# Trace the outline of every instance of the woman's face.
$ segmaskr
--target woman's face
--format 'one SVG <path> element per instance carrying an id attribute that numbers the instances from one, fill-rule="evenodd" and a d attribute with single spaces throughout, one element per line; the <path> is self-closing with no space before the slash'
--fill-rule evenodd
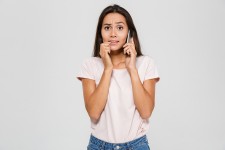
<path id="1" fill-rule="evenodd" d="M 125 17 L 122 15 L 118 13 L 108 13 L 103 20 L 103 22 L 101 30 L 101 34 L 103 39 L 103 43 L 106 42 L 110 42 L 110 49 L 113 51 L 120 50 L 124 44 L 125 44 L 128 33 L 128 28 Z"/>

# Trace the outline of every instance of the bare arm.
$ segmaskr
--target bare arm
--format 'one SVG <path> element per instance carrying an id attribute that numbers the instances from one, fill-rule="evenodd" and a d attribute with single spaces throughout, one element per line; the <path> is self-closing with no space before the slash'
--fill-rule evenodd
<path id="1" fill-rule="evenodd" d="M 143 84 L 141 82 L 138 73 L 137 69 L 130 71 L 131 80 L 132 84 L 132 88 L 133 92 L 134 102 L 139 113 L 143 120 L 144 119 L 148 119 L 151 115 L 152 112 L 154 108 L 155 100 L 155 89 L 156 79 L 153 79 L 145 80 Z"/>
<path id="2" fill-rule="evenodd" d="M 90 79 L 85 79 L 87 78 L 82 79 L 83 92 L 85 104 L 86 109 L 88 113 L 88 114 L 92 121 L 97 122 L 101 115 L 101 114 L 105 107 L 107 100 L 109 88 L 112 71 L 112 69 L 107 69 L 109 70 L 104 70 L 101 78 L 99 83 L 97 87 L 96 86 L 95 81 Z"/>

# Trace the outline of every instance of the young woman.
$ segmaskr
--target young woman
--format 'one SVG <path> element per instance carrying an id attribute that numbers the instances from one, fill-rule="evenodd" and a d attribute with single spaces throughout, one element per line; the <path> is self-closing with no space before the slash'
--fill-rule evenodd
<path id="1" fill-rule="evenodd" d="M 141 51 L 137 32 L 131 17 L 129 13 L 123 8 L 117 5 L 113 5 L 105 8 L 102 12 L 99 18 L 97 28 L 94 48 L 93 57 L 84 60 L 81 70 L 77 76 L 78 79 L 82 81 L 83 91 L 85 106 L 91 121 L 91 128 L 92 130 L 88 147 L 88 150 L 112 150 L 116 149 L 125 150 L 150 150 L 146 134 L 149 128 L 149 119 L 153 111 L 155 98 L 155 87 L 156 83 L 159 79 L 158 72 L 153 60 L 150 56 L 144 56 Z"/>

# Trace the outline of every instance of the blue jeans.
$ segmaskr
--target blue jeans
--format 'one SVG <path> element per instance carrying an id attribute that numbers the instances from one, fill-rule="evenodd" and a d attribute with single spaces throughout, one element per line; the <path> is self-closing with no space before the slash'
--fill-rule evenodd
<path id="1" fill-rule="evenodd" d="M 137 139 L 133 140 L 129 142 L 123 143 L 109 143 L 101 140 L 97 138 L 92 135 L 90 137 L 89 143 L 87 149 L 88 150 L 150 150 L 150 149 L 146 135 L 143 136 Z"/>

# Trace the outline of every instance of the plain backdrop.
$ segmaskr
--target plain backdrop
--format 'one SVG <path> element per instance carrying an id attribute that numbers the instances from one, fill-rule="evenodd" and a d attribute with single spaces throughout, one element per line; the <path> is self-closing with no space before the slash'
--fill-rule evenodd
<path id="1" fill-rule="evenodd" d="M 0 150 L 85 150 L 90 136 L 90 123 L 84 105 L 81 82 L 75 78 L 83 60 L 92 55 L 93 46 L 97 22 L 100 13 L 106 6 L 116 3 L 128 10 L 132 16 L 137 29 L 144 54 L 149 55 L 154 59 L 157 65 L 161 79 L 157 84 L 156 95 L 156 105 L 150 120 L 150 129 L 148 136 L 151 150 L 225 150 L 225 48 L 225 0 L 146 0 L 142 1 L 134 0 L 100 0 L 96 1 L 90 0 L 38 0 L 34 1 L 26 0 L 0 0 Z"/>

